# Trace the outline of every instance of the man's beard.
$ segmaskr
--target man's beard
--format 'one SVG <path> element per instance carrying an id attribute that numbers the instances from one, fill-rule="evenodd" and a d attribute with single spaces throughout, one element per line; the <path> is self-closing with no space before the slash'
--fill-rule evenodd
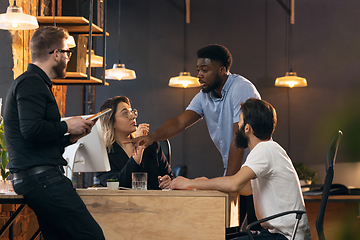
<path id="1" fill-rule="evenodd" d="M 244 149 L 248 147 L 248 139 L 246 135 L 245 136 L 245 132 L 244 130 L 245 126 L 244 124 L 241 128 L 236 131 L 235 136 L 235 144 L 237 148 L 241 148 Z"/>
<path id="2" fill-rule="evenodd" d="M 54 70 L 56 77 L 54 78 L 65 78 L 66 76 L 66 71 L 67 65 L 66 63 L 62 58 L 56 66 L 53 66 L 53 70 Z"/>
<path id="3" fill-rule="evenodd" d="M 218 75 L 217 75 L 213 84 L 206 88 L 202 88 L 202 92 L 205 93 L 210 93 L 210 92 L 215 90 L 216 89 L 221 85 L 221 81 L 222 81 L 220 76 Z"/>

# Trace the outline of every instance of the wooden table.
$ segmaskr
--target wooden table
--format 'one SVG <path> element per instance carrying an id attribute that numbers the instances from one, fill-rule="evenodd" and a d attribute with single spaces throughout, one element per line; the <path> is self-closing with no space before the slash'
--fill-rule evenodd
<path id="1" fill-rule="evenodd" d="M 0 231 L 0 237 L 2 237 L 6 230 L 8 230 L 12 225 L 12 224 L 14 221 L 19 215 L 26 205 L 24 202 L 23 196 L 14 194 L 1 194 L 0 197 L 0 204 L 20 204 L 20 205 L 7 221 L 4 224 L 1 228 Z"/>
<path id="2" fill-rule="evenodd" d="M 360 201 L 360 195 L 344 195 L 342 196 L 330 196 L 328 201 L 325 213 L 324 224 L 324 232 L 326 240 L 354 239 L 360 239 L 359 231 L 360 227 L 360 213 L 359 209 Z M 318 237 L 316 229 L 316 220 L 320 206 L 321 196 L 304 196 L 305 204 L 311 232 L 312 240 L 318 240 Z"/>
<path id="3" fill-rule="evenodd" d="M 231 207 L 229 195 L 218 191 L 196 191 L 192 190 L 188 191 L 172 190 L 168 191 L 154 190 L 140 191 L 142 190 L 103 190 L 77 189 L 78 193 L 86 205 L 91 214 L 101 226 L 107 240 L 132 239 L 154 239 L 158 240 L 167 239 L 202 239 L 213 240 L 225 239 L 225 228 L 233 225 L 238 224 L 237 205 L 237 196 L 232 196 L 234 199 L 233 205 L 234 221 L 230 220 L 231 212 L 230 214 Z"/>
<path id="4" fill-rule="evenodd" d="M 0 194 L 0 204 L 20 204 L 24 203 L 24 200 L 22 195 L 10 194 Z"/>
<path id="5" fill-rule="evenodd" d="M 5 212 L 9 211 L 13 212 L 7 219 L 2 226 L 0 230 L 0 239 L 36 239 L 40 232 L 36 217 L 32 210 L 26 206 L 22 195 L 10 194 L 0 194 L 0 206 L 1 212 Z"/>

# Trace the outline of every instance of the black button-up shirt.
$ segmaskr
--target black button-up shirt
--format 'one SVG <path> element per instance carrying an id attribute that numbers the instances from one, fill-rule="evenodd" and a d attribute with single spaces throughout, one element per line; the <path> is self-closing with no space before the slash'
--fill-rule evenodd
<path id="1" fill-rule="evenodd" d="M 50 165 L 48 166 L 65 165 L 68 163 L 62 157 L 65 147 L 70 144 L 70 136 L 63 136 L 67 131 L 67 124 L 61 119 L 58 107 L 55 99 L 51 91 L 51 81 L 44 71 L 34 64 L 29 64 L 28 69 L 12 83 L 7 95 L 4 114 L 4 123 L 5 139 L 9 155 L 9 163 L 8 167 L 11 172 L 15 172 L 37 166 Z"/>

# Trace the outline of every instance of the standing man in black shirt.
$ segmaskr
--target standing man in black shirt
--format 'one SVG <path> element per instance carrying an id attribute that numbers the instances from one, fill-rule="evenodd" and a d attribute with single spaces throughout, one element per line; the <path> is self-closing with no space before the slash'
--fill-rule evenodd
<path id="1" fill-rule="evenodd" d="M 56 101 L 51 91 L 52 83 L 50 79 L 61 78 L 65 77 L 67 64 L 71 56 L 71 51 L 68 47 L 66 41 L 69 35 L 65 29 L 54 27 L 45 27 L 37 30 L 32 37 L 30 46 L 33 63 L 29 65 L 27 70 L 12 83 L 7 96 L 4 119 L 5 138 L 9 154 L 9 168 L 14 176 L 14 189 L 17 194 L 23 195 L 26 203 L 35 213 L 38 219 L 40 229 L 45 239 L 57 240 L 72 239 L 77 240 L 82 239 L 101 240 L 105 239 L 102 230 L 88 211 L 85 205 L 73 188 L 70 180 L 63 175 L 62 169 L 67 163 L 62 156 L 65 147 L 73 143 L 90 132 L 94 122 L 77 117 L 71 118 L 66 121 L 61 121 L 60 115 Z"/>

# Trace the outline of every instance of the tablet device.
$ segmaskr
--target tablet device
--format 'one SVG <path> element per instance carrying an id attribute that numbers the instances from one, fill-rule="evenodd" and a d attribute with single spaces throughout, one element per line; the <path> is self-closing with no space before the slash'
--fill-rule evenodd
<path id="1" fill-rule="evenodd" d="M 106 108 L 108 109 L 104 109 L 104 110 L 93 115 L 87 118 L 86 120 L 95 120 L 101 116 L 111 111 L 111 108 Z"/>

